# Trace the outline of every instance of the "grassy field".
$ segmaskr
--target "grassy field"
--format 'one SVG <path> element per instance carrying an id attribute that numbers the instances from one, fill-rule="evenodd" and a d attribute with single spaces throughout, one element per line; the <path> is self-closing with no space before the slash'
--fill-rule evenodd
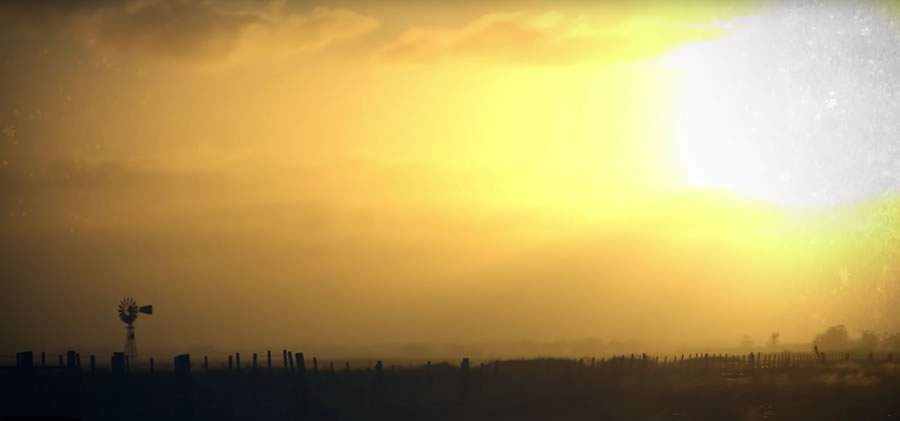
<path id="1" fill-rule="evenodd" d="M 264 363 L 256 367 L 205 369 L 195 361 L 189 373 L 157 368 L 152 372 L 146 367 L 115 372 L 108 367 L 42 367 L 2 369 L 0 416 L 37 415 L 79 417 L 83 419 L 127 419 L 136 420 L 183 419 L 422 419 L 499 420 L 891 420 L 900 418 L 900 385 L 897 364 L 885 358 L 849 357 L 826 361 L 813 355 L 781 354 L 768 356 L 719 356 L 653 357 L 636 355 L 594 360 L 549 359 L 490 361 L 470 365 L 456 362 L 409 366 L 376 365 L 357 369 L 304 366 L 267 368 Z"/>

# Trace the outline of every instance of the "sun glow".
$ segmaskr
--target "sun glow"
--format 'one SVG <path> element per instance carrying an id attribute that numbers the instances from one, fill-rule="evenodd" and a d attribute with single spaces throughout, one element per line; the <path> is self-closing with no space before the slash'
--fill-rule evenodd
<path id="1" fill-rule="evenodd" d="M 684 170 L 684 180 L 689 186 L 704 188 L 718 188 L 743 194 L 753 198 L 774 199 L 784 194 L 784 185 L 766 183 L 763 175 L 772 169 L 768 168 L 764 158 L 759 154 L 761 145 L 746 136 L 756 131 L 751 127 L 746 134 L 737 130 L 743 117 L 734 113 L 731 105 L 739 103 L 741 93 L 733 89 L 722 90 L 721 87 L 729 84 L 727 70 L 724 63 L 713 60 L 701 60 L 686 55 L 678 58 L 678 64 L 685 67 L 681 97 L 676 112 L 677 157 Z M 789 179 L 789 173 L 782 173 L 780 179 Z"/>
<path id="2" fill-rule="evenodd" d="M 669 53 L 663 61 L 675 71 L 679 87 L 673 114 L 677 153 L 687 186 L 718 189 L 791 208 L 824 208 L 859 202 L 895 192 L 900 184 L 900 152 L 894 140 L 900 126 L 892 116 L 900 112 L 900 82 L 897 78 L 900 59 L 884 54 L 900 37 L 894 23 L 876 6 L 859 4 L 826 8 L 776 7 L 757 15 L 739 18 L 725 25 L 726 34 L 718 40 L 688 44 Z"/>

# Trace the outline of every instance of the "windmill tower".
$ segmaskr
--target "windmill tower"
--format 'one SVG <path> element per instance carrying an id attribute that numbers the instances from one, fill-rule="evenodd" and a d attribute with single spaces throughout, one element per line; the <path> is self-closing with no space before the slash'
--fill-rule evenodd
<path id="1" fill-rule="evenodd" d="M 136 344 L 134 323 L 140 313 L 152 315 L 153 309 L 152 305 L 141 306 L 139 307 L 133 298 L 127 297 L 120 302 L 118 309 L 119 318 L 126 324 L 126 340 L 124 348 L 124 353 L 130 360 L 134 361 L 137 357 L 137 348 Z"/>

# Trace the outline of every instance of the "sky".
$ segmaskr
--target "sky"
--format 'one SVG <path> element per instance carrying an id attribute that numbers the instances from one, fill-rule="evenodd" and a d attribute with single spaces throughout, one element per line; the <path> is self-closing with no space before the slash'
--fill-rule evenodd
<path id="1" fill-rule="evenodd" d="M 456 1 L 213 1 L 161 0 L 72 2 L 47 0 L 2 3 L 0 14 L 0 325 L 2 349 L 118 349 L 125 333 L 115 308 L 125 295 L 157 309 L 137 321 L 139 349 L 191 349 L 208 346 L 240 350 L 314 346 L 356 349 L 373 344 L 580 340 L 633 341 L 656 348 L 736 345 L 747 335 L 761 344 L 774 331 L 786 342 L 806 342 L 830 325 L 887 333 L 900 330 L 895 308 L 900 300 L 896 193 L 900 184 L 900 42 L 895 5 L 875 2 Z"/>

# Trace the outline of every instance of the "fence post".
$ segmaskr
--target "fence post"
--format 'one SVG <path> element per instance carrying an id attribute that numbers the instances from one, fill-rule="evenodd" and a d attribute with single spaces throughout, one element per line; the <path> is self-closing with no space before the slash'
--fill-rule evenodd
<path id="1" fill-rule="evenodd" d="M 34 373 L 33 354 L 30 350 L 16 353 L 16 359 L 15 386 L 11 391 L 11 407 L 5 409 L 12 413 L 16 413 L 16 407 L 22 408 L 22 412 L 31 413 L 36 409 L 33 401 L 37 398 L 34 382 Z"/>
<path id="2" fill-rule="evenodd" d="M 228 355 L 228 371 L 230 372 L 233 368 L 233 357 L 232 355 Z"/>
<path id="3" fill-rule="evenodd" d="M 758 355 L 751 352 L 748 357 L 748 361 L 752 379 L 755 384 L 758 380 L 758 372 L 757 370 L 759 362 Z"/>
<path id="4" fill-rule="evenodd" d="M 295 353 L 296 362 L 297 370 L 300 375 L 301 376 L 305 376 L 305 361 L 303 352 L 298 352 L 300 353 Z"/>
<path id="5" fill-rule="evenodd" d="M 174 357 L 174 367 L 176 375 L 185 376 L 189 376 L 191 371 L 190 358 L 190 354 L 181 354 Z"/>
<path id="6" fill-rule="evenodd" d="M 33 369 L 33 353 L 30 351 L 25 351 L 16 353 L 16 366 L 20 373 L 30 374 Z"/>
<path id="7" fill-rule="evenodd" d="M 149 358 L 150 369 L 150 373 L 152 374 L 156 371 L 155 370 L 154 358 L 152 357 Z"/>
<path id="8" fill-rule="evenodd" d="M 236 369 L 237 371 L 241 371 L 241 366 L 240 353 L 238 352 L 236 353 L 235 354 L 235 363 Z"/>
<path id="9" fill-rule="evenodd" d="M 426 391 L 431 393 L 433 385 L 432 365 L 431 361 L 427 361 L 425 367 L 425 381 Z"/>
<path id="10" fill-rule="evenodd" d="M 66 368 L 70 370 L 74 370 L 76 367 L 76 352 L 72 350 L 70 350 L 66 352 L 66 365 L 65 363 Z"/>
<path id="11" fill-rule="evenodd" d="M 190 354 L 181 354 L 174 357 L 174 365 L 176 381 L 176 407 L 181 419 L 189 419 L 193 418 L 192 381 L 191 374 Z"/>
<path id="12" fill-rule="evenodd" d="M 459 390 L 459 399 L 463 401 L 467 400 L 470 388 L 470 359 L 466 357 L 462 359 L 460 367 Z"/>
<path id="13" fill-rule="evenodd" d="M 298 388 L 299 409 L 301 418 L 305 417 L 308 410 L 308 404 L 309 400 L 308 395 L 308 390 L 305 375 L 305 361 L 303 352 L 297 352 L 293 354 L 296 361 L 296 369 L 298 376 L 297 382 L 299 383 Z"/>
<path id="14" fill-rule="evenodd" d="M 113 374 L 117 376 L 121 376 L 125 374 L 125 356 L 123 352 L 115 352 L 112 357 L 111 362 L 111 370 Z"/>
<path id="15" fill-rule="evenodd" d="M 267 350 L 267 369 L 270 370 L 272 369 L 272 365 L 271 350 Z"/>
<path id="16" fill-rule="evenodd" d="M 68 413 L 79 416 L 81 411 L 80 400 L 81 382 L 80 361 L 80 355 L 76 352 L 71 350 L 66 353 L 67 364 L 66 369 L 68 379 L 66 381 L 68 390 L 63 394 L 63 401 Z"/>
<path id="17" fill-rule="evenodd" d="M 258 367 L 257 360 L 258 358 L 257 353 L 253 353 L 252 356 L 252 369 L 255 373 L 256 372 Z"/>
<path id="18" fill-rule="evenodd" d="M 383 402 L 383 397 L 384 393 L 383 388 L 384 379 L 383 368 L 383 363 L 380 359 L 376 362 L 373 381 L 375 403 L 380 406 Z"/>
<path id="19" fill-rule="evenodd" d="M 96 359 L 94 354 L 89 355 L 90 369 L 91 374 L 95 374 L 96 366 Z"/>

